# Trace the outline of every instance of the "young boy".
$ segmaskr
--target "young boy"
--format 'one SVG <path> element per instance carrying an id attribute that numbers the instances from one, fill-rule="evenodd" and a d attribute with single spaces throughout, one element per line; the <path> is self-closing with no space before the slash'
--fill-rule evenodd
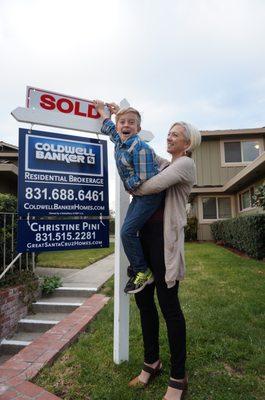
<path id="1" fill-rule="evenodd" d="M 94 101 L 95 107 L 104 120 L 101 130 L 102 134 L 107 134 L 115 145 L 115 157 L 117 169 L 126 191 L 132 194 L 135 189 L 145 181 L 158 173 L 158 166 L 155 153 L 146 143 L 139 138 L 137 134 L 141 129 L 141 117 L 139 112 L 135 109 L 131 107 L 120 109 L 116 114 L 116 126 L 107 115 L 104 109 L 104 103 L 98 100 Z M 130 263 L 131 276 L 124 289 L 125 293 L 136 293 L 140 291 L 148 284 L 153 283 L 153 278 L 152 273 L 146 264 L 139 236 L 139 231 L 145 223 L 158 208 L 163 198 L 163 193 L 144 196 L 134 196 L 129 206 L 121 231 L 121 237 L 125 253 Z"/>

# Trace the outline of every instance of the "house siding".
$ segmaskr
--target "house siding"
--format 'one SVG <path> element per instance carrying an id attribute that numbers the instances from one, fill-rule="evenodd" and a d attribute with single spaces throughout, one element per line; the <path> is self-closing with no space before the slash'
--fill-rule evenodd
<path id="1" fill-rule="evenodd" d="M 201 241 L 213 241 L 213 237 L 211 231 L 211 224 L 198 224 L 197 237 L 198 240 Z"/>
<path id="2" fill-rule="evenodd" d="M 208 140 L 203 140 L 200 147 L 194 151 L 193 156 L 196 165 L 197 171 L 197 180 L 196 184 L 199 186 L 214 186 L 223 185 L 229 180 L 242 170 L 246 166 L 228 167 L 221 167 L 221 151 L 220 140 L 227 139 L 233 139 L 230 135 L 229 137 L 225 137 Z M 261 138 L 261 136 L 252 137 L 250 139 Z M 263 136 L 264 147 L 265 149 L 265 140 Z M 245 139 L 248 137 L 240 137 L 240 139 Z M 239 139 L 238 137 L 234 139 Z"/>

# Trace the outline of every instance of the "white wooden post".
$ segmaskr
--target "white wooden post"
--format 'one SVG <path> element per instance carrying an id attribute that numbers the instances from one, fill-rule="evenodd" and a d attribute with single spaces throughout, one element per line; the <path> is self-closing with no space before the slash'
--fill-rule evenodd
<path id="1" fill-rule="evenodd" d="M 115 200 L 116 198 L 115 232 L 115 273 L 114 296 L 114 352 L 113 350 L 114 363 L 119 364 L 123 361 L 127 361 L 129 358 L 129 305 L 130 295 L 126 295 L 124 292 L 124 288 L 127 281 L 127 267 L 129 264 L 122 245 L 120 235 L 120 230 L 124 220 L 129 204 L 129 195 L 125 190 L 116 169 L 115 181 L 116 191 Z"/>

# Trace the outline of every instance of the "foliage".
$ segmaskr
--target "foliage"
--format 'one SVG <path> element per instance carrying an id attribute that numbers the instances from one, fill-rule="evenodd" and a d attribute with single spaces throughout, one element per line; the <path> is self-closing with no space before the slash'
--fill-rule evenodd
<path id="1" fill-rule="evenodd" d="M 253 199 L 254 205 L 257 207 L 261 207 L 264 211 L 265 209 L 265 180 L 264 183 L 261 185 L 255 188 Z"/>
<path id="2" fill-rule="evenodd" d="M 195 216 L 193 217 L 188 217 L 187 220 L 187 224 L 185 227 L 185 241 L 196 241 L 197 239 L 197 233 L 198 221 L 196 217 Z"/>
<path id="3" fill-rule="evenodd" d="M 17 198 L 14 196 L 10 194 L 6 194 L 0 193 L 0 212 L 5 212 L 16 213 L 17 209 Z"/>
<path id="4" fill-rule="evenodd" d="M 180 298 L 187 325 L 187 369 L 189 377 L 189 392 L 186 400 L 264 400 L 265 383 L 263 378 L 265 374 L 264 321 L 263 315 L 265 298 L 264 281 L 261 279 L 264 273 L 264 263 L 240 257 L 224 248 L 211 243 L 186 243 L 187 276 L 180 286 Z M 165 324 L 160 312 L 160 355 L 164 368 L 164 373 L 144 390 L 128 388 L 128 381 L 139 373 L 143 363 L 143 352 L 139 313 L 133 296 L 131 297 L 130 312 L 130 355 L 129 362 L 124 362 L 119 365 L 113 364 L 113 301 L 109 302 L 94 321 L 89 325 L 88 332 L 82 335 L 77 343 L 71 345 L 52 366 L 45 367 L 37 378 L 37 384 L 65 400 L 137 400 L 161 400 L 165 393 L 170 371 L 168 342 Z M 109 294 L 112 290 L 113 279 L 104 286 L 109 286 Z"/>
<path id="5" fill-rule="evenodd" d="M 16 246 L 16 218 L 12 221 L 12 215 L 6 215 L 0 214 L 0 265 L 1 267 L 4 254 L 4 245 L 5 249 L 6 265 L 7 265 L 11 262 L 13 257 L 12 248 L 12 233 L 14 238 L 13 247 L 15 250 Z M 16 213 L 17 205 L 17 199 L 14 195 L 0 193 L 0 213 Z"/>
<path id="6" fill-rule="evenodd" d="M 211 228 L 213 236 L 216 241 L 244 252 L 250 256 L 259 259 L 263 259 L 265 256 L 265 214 L 255 214 L 253 215 L 242 216 L 226 220 L 218 221 L 212 224 L 211 223 Z"/>
<path id="7" fill-rule="evenodd" d="M 43 281 L 41 285 L 42 293 L 46 295 L 53 293 L 55 289 L 61 286 L 62 284 L 61 278 L 59 276 L 55 276 L 45 276 L 43 277 Z"/>

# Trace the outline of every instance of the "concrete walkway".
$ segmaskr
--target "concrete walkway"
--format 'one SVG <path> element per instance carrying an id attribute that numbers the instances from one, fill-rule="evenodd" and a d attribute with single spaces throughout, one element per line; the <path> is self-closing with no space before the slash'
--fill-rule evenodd
<path id="1" fill-rule="evenodd" d="M 36 274 L 40 276 L 45 276 L 56 275 L 62 278 L 62 287 L 83 288 L 92 288 L 97 291 L 114 273 L 114 253 L 110 255 L 81 270 L 73 269 L 58 268 L 54 268 L 36 267 Z"/>
<path id="2" fill-rule="evenodd" d="M 108 298 L 99 294 L 94 294 L 82 302 L 74 311 L 56 323 L 54 327 L 39 336 L 31 342 L 22 350 L 14 356 L 0 365 L 0 398 L 4 400 L 16 399 L 18 398 L 32 400 L 61 400 L 60 398 L 44 390 L 33 383 L 26 381 L 29 379 L 33 379 L 45 365 L 51 364 L 58 354 L 70 345 L 87 326 L 108 301 Z M 74 293 L 73 292 L 83 292 L 86 290 L 93 292 L 97 291 L 114 273 L 114 253 L 103 259 L 81 270 L 73 269 L 47 268 L 37 267 L 35 273 L 40 276 L 46 275 L 59 275 L 62 279 L 63 288 L 56 289 L 57 291 Z M 64 306 L 64 303 L 57 303 L 63 301 L 63 297 L 58 297 L 56 305 Z M 48 317 L 51 319 L 51 312 Z M 70 301 L 68 296 L 68 306 Z M 46 306 L 50 304 L 46 302 Z"/>

